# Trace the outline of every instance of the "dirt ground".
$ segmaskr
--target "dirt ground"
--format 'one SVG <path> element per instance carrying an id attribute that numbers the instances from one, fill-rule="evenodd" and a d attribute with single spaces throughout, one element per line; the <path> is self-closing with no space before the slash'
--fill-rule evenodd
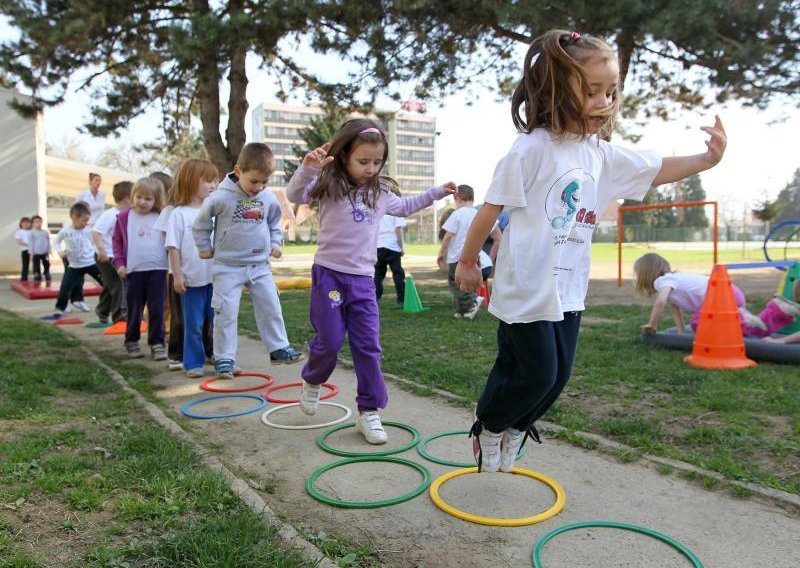
<path id="1" fill-rule="evenodd" d="M 589 451 L 549 438 L 540 446 L 531 443 L 519 466 L 546 474 L 562 486 L 567 502 L 561 514 L 538 524 L 514 528 L 491 527 L 462 521 L 437 509 L 427 492 L 399 505 L 374 509 L 343 509 L 312 500 L 306 489 L 307 480 L 314 470 L 341 459 L 320 449 L 315 441 L 322 429 L 286 430 L 263 425 L 260 412 L 229 419 L 195 420 L 181 416 L 182 404 L 209 395 L 180 373 L 163 371 L 163 364 L 144 361 L 157 374 L 153 381 L 160 387 L 156 394 L 169 413 L 233 470 L 250 479 L 268 480 L 274 489 L 262 495 L 274 512 L 311 536 L 342 535 L 353 542 L 373 544 L 385 566 L 393 568 L 442 568 L 456 566 L 483 568 L 530 566 L 533 543 L 546 533 L 567 523 L 594 520 L 620 521 L 652 528 L 685 544 L 709 567 L 764 566 L 787 568 L 800 567 L 800 518 L 794 513 L 755 499 L 739 499 L 721 491 L 709 491 L 696 483 L 641 462 L 625 464 L 603 453 Z M 634 533 L 596 529 L 585 529 L 562 535 L 547 547 L 543 561 L 548 568 L 574 568 L 604 566 L 646 566 L 650 568 L 687 567 L 687 560 L 667 545 Z M 481 516 L 522 517 L 539 513 L 554 504 L 554 493 L 538 481 L 518 475 L 487 474 L 458 477 L 441 487 L 441 498 L 455 507 Z M 421 482 L 416 470 L 396 464 L 367 462 L 338 467 L 319 476 L 315 487 L 331 497 L 349 500 L 385 499 L 405 494 Z M 418 395 L 390 383 L 391 403 L 382 414 L 384 421 L 398 421 L 416 428 L 422 437 L 450 430 L 464 430 L 471 422 L 471 410 L 436 397 Z M 238 360 L 245 370 L 273 374 L 278 385 L 299 380 L 300 366 L 270 367 L 261 342 L 240 336 Z M 273 405 L 273 422 L 288 425 L 308 425 L 341 417 L 343 410 L 324 406 L 316 417 L 306 417 L 295 408 Z M 122 355 L 122 340 L 83 326 L 67 326 L 67 331 L 97 351 Z M 470 461 L 470 441 L 464 435 L 444 437 L 430 444 L 428 451 L 444 458 Z M 0 288 L 0 305 L 36 319 L 48 312 L 53 305 L 25 300 L 5 286 Z M 354 408 L 355 377 L 352 371 L 339 366 L 330 380 L 342 390 L 332 401 Z M 618 298 L 631 302 L 632 288 L 617 289 L 615 280 L 592 281 L 590 298 Z M 351 427 L 330 436 L 329 443 L 335 448 L 369 451 Z M 247 408 L 253 401 L 227 399 L 207 403 L 197 411 L 210 413 Z M 397 455 L 424 466 L 435 479 L 452 468 L 426 461 L 413 449 Z M 397 426 L 387 426 L 391 448 L 408 441 L 412 435 Z M 765 279 L 764 290 L 775 289 L 774 274 Z M 281 396 L 296 397 L 297 388 L 286 388 Z M 237 379 L 237 386 L 248 386 L 253 379 Z M 415 269 L 415 278 L 426 279 L 425 272 Z M 755 283 L 742 285 L 749 292 Z"/>

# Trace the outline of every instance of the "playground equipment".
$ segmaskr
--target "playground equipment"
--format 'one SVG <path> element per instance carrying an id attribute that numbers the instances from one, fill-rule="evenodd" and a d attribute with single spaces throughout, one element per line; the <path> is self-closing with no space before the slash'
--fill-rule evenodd
<path id="1" fill-rule="evenodd" d="M 758 361 L 796 364 L 800 363 L 800 344 L 786 344 L 771 342 L 756 338 L 744 337 L 745 353 L 747 357 Z M 642 343 L 667 349 L 682 350 L 690 350 L 693 345 L 695 334 L 690 332 L 678 333 L 676 328 L 672 327 L 653 335 L 649 334 L 641 334 Z"/>
<path id="2" fill-rule="evenodd" d="M 739 316 L 733 293 L 732 284 L 724 265 L 715 265 L 709 280 L 705 298 L 700 313 L 696 335 L 693 344 L 692 354 L 685 357 L 685 361 L 696 367 L 719 369 L 738 369 L 756 365 L 756 361 L 746 358 L 743 333 L 739 321 Z"/>
<path id="3" fill-rule="evenodd" d="M 766 236 L 762 247 L 765 257 L 770 262 L 777 261 L 800 260 L 800 220 L 788 220 L 780 223 L 774 226 Z"/>
<path id="4" fill-rule="evenodd" d="M 11 288 L 25 297 L 32 300 L 41 299 L 53 299 L 57 298 L 60 287 L 60 282 L 45 282 L 12 280 L 10 283 Z M 84 296 L 98 296 L 102 292 L 102 288 L 95 284 L 86 282 L 84 285 L 83 292 Z"/>

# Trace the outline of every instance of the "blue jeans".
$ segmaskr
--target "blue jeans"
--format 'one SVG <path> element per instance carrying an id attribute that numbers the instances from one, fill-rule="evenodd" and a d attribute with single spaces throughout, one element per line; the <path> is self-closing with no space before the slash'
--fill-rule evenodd
<path id="1" fill-rule="evenodd" d="M 203 367 L 205 360 L 204 330 L 213 320 L 213 311 L 211 307 L 211 301 L 213 290 L 213 285 L 209 284 L 201 287 L 187 287 L 185 293 L 180 295 L 183 312 L 183 362 L 185 370 L 198 369 Z"/>

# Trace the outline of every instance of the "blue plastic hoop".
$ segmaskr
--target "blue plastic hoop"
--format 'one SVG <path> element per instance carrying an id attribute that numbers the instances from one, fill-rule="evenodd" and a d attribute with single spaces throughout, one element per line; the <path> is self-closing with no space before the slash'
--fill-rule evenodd
<path id="1" fill-rule="evenodd" d="M 181 412 L 188 417 L 198 419 L 217 419 L 233 417 L 244 415 L 256 412 L 267 406 L 267 402 L 262 396 L 242 394 L 224 394 L 205 397 L 188 402 L 181 407 Z M 212 400 L 226 398 L 245 398 L 259 401 L 258 405 L 250 409 L 228 414 L 194 414 L 188 410 L 196 405 Z"/>

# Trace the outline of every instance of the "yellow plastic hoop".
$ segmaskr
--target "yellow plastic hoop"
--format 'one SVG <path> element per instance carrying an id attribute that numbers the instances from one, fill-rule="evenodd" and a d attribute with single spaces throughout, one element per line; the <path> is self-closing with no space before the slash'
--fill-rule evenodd
<path id="1" fill-rule="evenodd" d="M 541 481 L 555 493 L 556 501 L 550 508 L 541 513 L 531 516 L 511 519 L 479 516 L 459 510 L 444 502 L 439 494 L 439 487 L 453 478 L 477 472 L 477 466 L 453 471 L 445 474 L 436 479 L 429 488 L 429 493 L 434 504 L 443 511 L 459 519 L 478 524 L 491 526 L 514 527 L 530 525 L 538 523 L 553 517 L 562 511 L 565 505 L 566 499 L 564 490 L 555 480 L 543 474 L 530 470 L 515 468 L 510 473 L 529 477 Z"/>

